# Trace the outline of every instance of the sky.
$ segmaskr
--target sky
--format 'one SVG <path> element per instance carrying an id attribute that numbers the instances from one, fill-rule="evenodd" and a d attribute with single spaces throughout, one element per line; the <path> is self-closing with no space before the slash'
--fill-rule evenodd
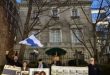
<path id="1" fill-rule="evenodd" d="M 99 10 L 100 7 L 105 9 L 106 13 L 103 14 L 103 15 L 108 15 L 110 13 L 110 10 L 109 11 L 107 11 L 107 6 L 108 8 L 110 7 L 110 0 L 92 0 L 92 4 L 91 4 L 91 11 L 96 11 L 97 10 Z M 95 12 L 95 13 L 91 12 L 92 13 L 92 22 L 95 23 L 98 15 L 98 12 Z M 103 1 L 102 5 L 101 5 L 101 2 Z M 100 16 L 100 15 L 99 16 Z M 100 18 L 100 17 L 99 18 Z"/>
<path id="2" fill-rule="evenodd" d="M 17 3 L 21 3 L 21 0 L 16 0 Z"/>
<path id="3" fill-rule="evenodd" d="M 97 0 L 92 0 L 92 3 L 91 8 L 100 8 L 100 5 L 102 8 L 106 6 L 110 6 L 110 0 Z M 103 1 L 102 6 L 101 3 L 102 1 Z"/>

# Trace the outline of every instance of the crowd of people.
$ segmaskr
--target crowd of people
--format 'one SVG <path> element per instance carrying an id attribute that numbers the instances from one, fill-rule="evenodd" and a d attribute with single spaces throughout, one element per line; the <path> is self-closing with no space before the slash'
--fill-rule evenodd
<path id="1" fill-rule="evenodd" d="M 28 71 L 30 67 L 27 62 L 27 61 L 20 62 L 18 61 L 18 56 L 19 56 L 18 52 L 14 52 L 13 54 L 10 55 L 8 51 L 6 52 L 6 60 L 7 60 L 7 65 L 18 66 L 18 67 L 23 67 L 21 68 L 22 69 L 22 71 Z M 90 63 L 88 64 L 88 73 L 89 73 L 89 75 L 100 75 L 100 69 L 99 66 L 96 63 L 94 58 L 90 58 Z M 50 64 L 50 66 L 48 66 L 42 61 L 42 59 L 39 59 L 38 62 L 35 64 L 35 68 L 51 68 L 52 65 L 56 65 L 56 66 L 62 66 L 62 63 L 59 61 L 59 58 L 57 56 L 54 58 L 53 62 Z M 45 73 L 42 71 L 42 72 L 40 72 L 40 73 L 39 72 L 35 72 L 34 75 L 45 75 Z M 38 73 L 39 73 L 39 74 Z"/>

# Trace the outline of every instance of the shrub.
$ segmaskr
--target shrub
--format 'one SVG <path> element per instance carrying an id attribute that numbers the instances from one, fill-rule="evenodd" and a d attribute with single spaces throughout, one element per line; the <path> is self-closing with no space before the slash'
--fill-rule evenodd
<path id="1" fill-rule="evenodd" d="M 75 59 L 73 60 L 69 60 L 68 65 L 71 66 L 87 66 L 87 62 L 83 60 L 79 59 Z"/>

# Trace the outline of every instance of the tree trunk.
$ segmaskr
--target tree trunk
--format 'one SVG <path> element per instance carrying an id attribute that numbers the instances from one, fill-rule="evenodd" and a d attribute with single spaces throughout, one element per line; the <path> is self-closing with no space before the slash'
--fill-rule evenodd
<path id="1" fill-rule="evenodd" d="M 9 45 L 9 40 L 8 35 L 9 37 L 8 32 L 9 34 L 8 29 L 8 25 L 9 27 L 7 20 L 5 16 L 5 12 L 3 7 L 2 6 L 1 4 L 0 6 L 0 65 L 4 65 L 5 63 L 4 64 L 5 60 L 5 51 L 7 50 L 11 50 L 9 49 L 10 43 Z"/>
<path id="2" fill-rule="evenodd" d="M 97 63 L 99 62 L 98 57 L 97 45 L 97 41 L 96 32 L 96 24 L 93 24 L 93 34 L 94 46 L 94 57 Z"/>
<path id="3" fill-rule="evenodd" d="M 29 30 L 28 26 L 29 28 L 29 23 L 31 15 L 32 7 L 33 0 L 29 0 L 28 9 L 28 11 L 25 24 L 24 26 L 25 30 L 24 28 L 23 32 L 24 30 L 23 35 L 22 41 L 23 40 L 28 37 Z M 22 62 L 23 60 L 26 47 L 25 45 L 21 45 L 20 50 L 19 57 L 19 61 Z"/>

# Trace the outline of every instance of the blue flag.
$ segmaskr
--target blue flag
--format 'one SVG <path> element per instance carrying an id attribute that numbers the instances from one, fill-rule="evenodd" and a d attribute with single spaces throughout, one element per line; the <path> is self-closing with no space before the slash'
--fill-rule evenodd
<path id="1" fill-rule="evenodd" d="M 19 42 L 19 44 L 23 44 L 28 45 L 34 47 L 43 47 L 43 46 L 39 40 L 33 35 L 31 35 L 31 36 L 22 41 Z"/>

